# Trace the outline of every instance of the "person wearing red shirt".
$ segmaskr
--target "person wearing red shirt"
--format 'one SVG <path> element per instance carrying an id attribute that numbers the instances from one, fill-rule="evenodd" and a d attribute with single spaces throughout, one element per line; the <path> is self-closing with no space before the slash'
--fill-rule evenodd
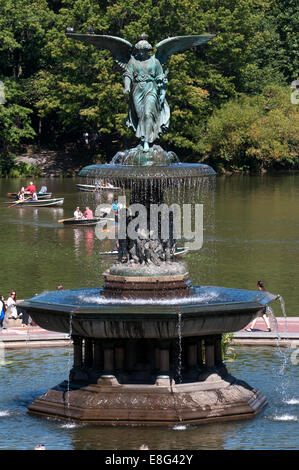
<path id="1" fill-rule="evenodd" d="M 25 192 L 29 191 L 32 194 L 37 192 L 36 189 L 35 184 L 34 186 L 33 182 L 30 182 L 30 184 L 26 189 L 25 187 Z"/>
<path id="2" fill-rule="evenodd" d="M 87 206 L 84 213 L 84 217 L 89 220 L 92 219 L 93 219 L 93 214 L 92 210 L 88 207 Z"/>

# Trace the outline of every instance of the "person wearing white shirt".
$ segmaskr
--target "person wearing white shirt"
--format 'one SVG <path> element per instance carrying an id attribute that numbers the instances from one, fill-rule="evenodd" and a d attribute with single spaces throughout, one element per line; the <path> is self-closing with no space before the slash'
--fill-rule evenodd
<path id="1" fill-rule="evenodd" d="M 16 304 L 16 292 L 12 290 L 6 302 L 6 306 L 7 306 L 5 314 L 3 321 L 3 329 L 7 329 L 8 325 L 8 321 L 10 318 L 15 319 L 19 318 L 18 317 L 17 309 Z"/>
<path id="2" fill-rule="evenodd" d="M 77 207 L 74 213 L 74 219 L 76 219 L 77 220 L 82 218 L 83 216 L 82 212 L 81 212 L 79 207 Z"/>
<path id="3" fill-rule="evenodd" d="M 18 315 L 16 305 L 16 295 L 15 291 L 11 291 L 10 295 L 8 298 L 6 303 L 7 307 L 6 313 L 8 318 L 18 319 Z"/>

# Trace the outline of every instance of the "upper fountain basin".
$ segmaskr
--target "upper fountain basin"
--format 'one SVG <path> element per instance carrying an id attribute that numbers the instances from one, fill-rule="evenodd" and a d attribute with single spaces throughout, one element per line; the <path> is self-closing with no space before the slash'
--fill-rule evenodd
<path id="1" fill-rule="evenodd" d="M 175 179 L 198 178 L 209 176 L 213 176 L 216 174 L 212 167 L 204 164 L 182 163 L 173 163 L 168 165 L 162 166 L 163 165 L 142 166 L 115 164 L 97 164 L 85 166 L 79 173 L 79 177 L 100 178 L 114 180 L 122 179 L 129 180 Z"/>
<path id="2" fill-rule="evenodd" d="M 45 292 L 23 302 L 19 305 L 26 310 L 37 324 L 44 329 L 66 333 L 71 331 L 73 335 L 97 338 L 175 338 L 178 334 L 177 326 L 179 314 L 183 323 L 182 336 L 186 337 L 199 336 L 237 331 L 243 328 L 269 303 L 278 297 L 268 292 L 264 292 L 209 286 L 193 287 L 192 294 L 188 297 L 162 301 L 146 299 L 130 300 L 106 299 L 101 296 L 102 288 L 96 288 L 69 290 Z"/>

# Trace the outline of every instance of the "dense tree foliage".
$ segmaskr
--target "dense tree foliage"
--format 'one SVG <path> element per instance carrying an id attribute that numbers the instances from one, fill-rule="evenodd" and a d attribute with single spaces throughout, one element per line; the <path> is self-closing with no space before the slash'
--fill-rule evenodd
<path id="1" fill-rule="evenodd" d="M 299 114 L 297 108 L 290 103 L 289 92 L 278 86 L 266 86 L 261 94 L 254 96 L 243 95 L 229 101 L 213 113 L 207 123 L 207 127 L 203 142 L 206 153 L 215 168 L 227 168 L 231 170 L 261 170 L 266 168 L 285 167 L 292 168 L 299 164 Z"/>
<path id="2" fill-rule="evenodd" d="M 183 54 L 174 55 L 169 62 L 169 79 L 167 97 L 171 110 L 171 124 L 168 132 L 161 139 L 161 145 L 177 152 L 181 160 L 205 161 L 224 169 L 256 169 L 298 165 L 298 141 L 296 135 L 298 120 L 298 106 L 290 104 L 290 83 L 298 78 L 298 6 L 295 0 L 172 0 L 18 0 L 0 0 L 0 79 L 5 85 L 5 103 L 0 105 L 0 172 L 5 173 L 12 164 L 12 155 L 30 143 L 48 148 L 74 147 L 80 143 L 84 132 L 97 137 L 94 147 L 95 158 L 100 161 L 110 160 L 114 153 L 122 147 L 136 144 L 134 135 L 125 125 L 127 98 L 122 95 L 122 77 L 108 52 L 68 39 L 65 34 L 66 26 L 72 26 L 76 32 L 86 33 L 91 26 L 95 33 L 118 35 L 135 44 L 144 31 L 153 45 L 165 37 L 178 35 L 216 33 L 213 41 Z"/>

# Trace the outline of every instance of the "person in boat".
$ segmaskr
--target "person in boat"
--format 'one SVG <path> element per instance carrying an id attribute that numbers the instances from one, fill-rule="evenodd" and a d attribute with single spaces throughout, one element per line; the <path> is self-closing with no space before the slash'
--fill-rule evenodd
<path id="1" fill-rule="evenodd" d="M 112 208 L 115 214 L 118 214 L 118 211 L 120 207 L 119 208 L 119 204 L 116 198 L 112 204 Z"/>
<path id="2" fill-rule="evenodd" d="M 74 219 L 77 220 L 82 219 L 83 217 L 83 216 L 82 212 L 81 212 L 79 207 L 78 206 L 74 212 Z"/>
<path id="3" fill-rule="evenodd" d="M 266 324 L 267 330 L 267 331 L 271 331 L 270 323 L 267 314 L 267 307 L 265 307 L 262 309 L 261 316 Z M 250 332 L 254 330 L 255 325 L 258 319 L 258 317 L 256 317 L 247 329 L 245 330 Z M 265 291 L 265 289 L 263 281 L 259 280 L 257 283 L 258 290 L 263 291 Z"/>
<path id="4" fill-rule="evenodd" d="M 34 201 L 38 201 L 37 193 L 35 192 L 33 193 L 32 194 L 32 200 Z"/>
<path id="5" fill-rule="evenodd" d="M 96 181 L 95 184 L 95 189 L 93 190 L 97 191 L 101 189 L 104 185 L 102 180 L 98 180 L 100 181 Z"/>
<path id="6" fill-rule="evenodd" d="M 84 215 L 83 213 L 85 219 L 90 220 L 94 218 L 92 210 L 87 206 L 85 209 Z"/>
<path id="7" fill-rule="evenodd" d="M 16 196 L 16 200 L 21 201 L 23 201 L 25 198 L 25 190 L 23 186 L 19 192 L 18 192 Z"/>
<path id="8" fill-rule="evenodd" d="M 120 204 L 118 202 L 116 198 L 112 204 L 112 209 L 115 215 L 115 222 L 118 223 L 118 213 L 120 208 Z"/>
<path id="9" fill-rule="evenodd" d="M 30 192 L 32 194 L 37 192 L 36 189 L 35 184 L 34 186 L 33 182 L 30 182 L 30 185 L 25 188 L 25 192 Z"/>
<path id="10" fill-rule="evenodd" d="M 44 194 L 47 193 L 47 186 L 43 185 L 40 190 L 39 192 L 40 194 Z"/>

